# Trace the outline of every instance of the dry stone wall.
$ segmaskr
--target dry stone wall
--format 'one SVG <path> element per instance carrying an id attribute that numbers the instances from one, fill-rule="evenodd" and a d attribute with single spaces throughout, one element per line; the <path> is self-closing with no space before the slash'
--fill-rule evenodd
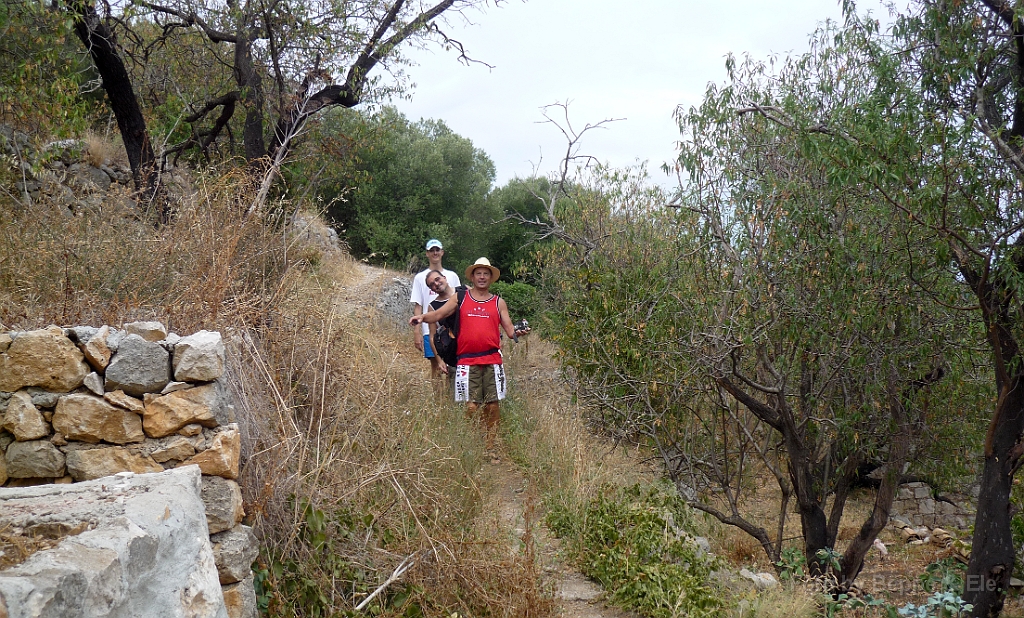
<path id="1" fill-rule="evenodd" d="M 228 389 L 221 379 L 225 369 L 225 349 L 219 332 L 202 331 L 186 336 L 169 333 L 160 322 L 134 322 L 119 330 L 108 326 L 63 328 L 53 326 L 37 331 L 0 333 L 0 486 L 0 509 L 16 487 L 85 482 L 123 473 L 145 474 L 196 466 L 201 473 L 200 496 L 204 506 L 206 529 L 224 599 L 228 599 L 227 615 L 233 618 L 255 616 L 255 598 L 251 565 L 258 549 L 251 529 L 241 524 L 243 513 L 241 492 L 236 480 L 239 474 L 241 439 Z"/>
<path id="2" fill-rule="evenodd" d="M 913 482 L 900 485 L 891 510 L 894 516 L 902 516 L 912 525 L 934 527 L 938 526 L 966 530 L 973 521 L 975 512 L 967 503 L 964 499 L 957 500 L 948 496 L 938 496 L 932 487 L 922 482 Z"/>

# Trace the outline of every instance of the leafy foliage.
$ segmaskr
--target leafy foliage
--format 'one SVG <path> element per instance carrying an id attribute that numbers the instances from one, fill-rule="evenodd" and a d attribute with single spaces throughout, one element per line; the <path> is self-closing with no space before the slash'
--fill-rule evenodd
<path id="1" fill-rule="evenodd" d="M 379 113 L 366 119 L 353 112 L 333 116 L 325 134 L 349 136 L 355 162 L 342 176 L 321 183 L 318 190 L 328 204 L 328 215 L 344 230 L 353 253 L 376 262 L 405 266 L 409 261 L 422 255 L 425 239 L 437 238 L 444 242 L 447 266 L 472 262 L 487 251 L 488 223 L 502 219 L 500 212 L 489 206 L 486 197 L 494 176 L 493 162 L 467 139 L 457 135 L 440 121 L 428 120 L 412 123 L 394 109 L 386 108 Z"/>
<path id="2" fill-rule="evenodd" d="M 83 96 L 83 90 L 96 87 L 88 83 L 97 76 L 77 51 L 70 19 L 63 13 L 47 9 L 43 3 L 26 0 L 14 0 L 0 3 L 0 60 L 5 68 L 0 74 L 0 122 L 40 135 L 70 136 L 84 132 L 100 98 L 92 95 Z"/>
<path id="3" fill-rule="evenodd" d="M 520 282 L 508 283 L 499 280 L 491 285 L 491 291 L 501 297 L 506 301 L 511 318 L 515 322 L 526 318 L 531 324 L 536 322 L 536 316 L 538 312 L 538 294 L 536 288 L 525 283 Z"/>
<path id="4" fill-rule="evenodd" d="M 549 515 L 549 524 L 556 533 L 568 539 L 584 573 L 600 582 L 617 602 L 653 618 L 665 618 L 677 616 L 718 616 L 722 610 L 721 599 L 707 579 L 715 562 L 702 552 L 685 528 L 693 526 L 693 514 L 671 488 L 634 486 L 620 490 L 605 489 L 577 515 L 566 509 L 553 509 Z"/>

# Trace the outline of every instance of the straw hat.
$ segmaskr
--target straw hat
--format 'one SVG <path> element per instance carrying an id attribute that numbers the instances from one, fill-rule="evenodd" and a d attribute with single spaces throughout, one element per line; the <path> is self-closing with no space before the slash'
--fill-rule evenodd
<path id="1" fill-rule="evenodd" d="M 474 270 L 481 267 L 485 267 L 489 269 L 492 275 L 491 282 L 498 280 L 500 276 L 500 270 L 490 264 L 489 260 L 485 257 L 481 257 L 473 264 L 466 269 L 465 276 L 467 280 L 472 280 L 472 274 Z"/>

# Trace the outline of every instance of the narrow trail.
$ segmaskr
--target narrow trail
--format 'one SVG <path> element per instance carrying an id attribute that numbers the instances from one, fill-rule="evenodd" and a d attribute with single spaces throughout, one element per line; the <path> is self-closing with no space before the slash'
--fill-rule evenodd
<path id="1" fill-rule="evenodd" d="M 504 457 L 500 463 L 484 463 L 483 472 L 488 490 L 482 511 L 505 531 L 515 551 L 519 550 L 527 533 L 527 518 L 544 587 L 553 591 L 557 607 L 557 615 L 566 618 L 635 618 L 636 615 L 611 606 L 604 602 L 604 590 L 564 560 L 559 541 L 547 528 L 538 507 L 539 499 L 530 492 L 528 479 L 515 464 Z M 397 273 L 355 261 L 356 276 L 348 285 L 340 289 L 336 298 L 335 310 L 338 315 L 365 315 L 369 319 L 378 312 L 378 302 L 388 285 Z M 523 377 L 520 383 L 541 379 L 541 368 L 532 368 L 537 375 Z"/>

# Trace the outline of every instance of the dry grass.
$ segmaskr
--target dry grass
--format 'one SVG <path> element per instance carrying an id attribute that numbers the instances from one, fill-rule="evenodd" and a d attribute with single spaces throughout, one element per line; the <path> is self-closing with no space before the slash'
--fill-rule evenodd
<path id="1" fill-rule="evenodd" d="M 163 228 L 125 196 L 110 196 L 78 216 L 66 218 L 54 203 L 25 208 L 11 201 L 0 203 L 0 322 L 6 328 L 28 329 L 47 325 L 118 324 L 137 319 L 159 319 L 181 335 L 205 328 L 223 332 L 231 352 L 228 381 L 234 391 L 243 440 L 242 483 L 247 517 L 264 545 L 260 563 L 275 569 L 263 574 L 263 599 L 271 601 L 270 615 L 330 614 L 351 611 L 412 555 L 413 568 L 374 599 L 373 613 L 397 615 L 416 605 L 424 617 L 463 615 L 542 616 L 551 609 L 539 595 L 538 574 L 529 551 L 509 555 L 507 540 L 474 525 L 481 506 L 481 446 L 460 409 L 433 403 L 423 364 L 409 354 L 408 335 L 367 312 L 339 302 L 340 289 L 357 287 L 362 272 L 346 254 L 286 238 L 282 222 L 288 207 L 279 204 L 247 216 L 253 185 L 241 172 L 229 170 L 194 180 L 194 193 L 177 202 L 175 219 Z M 325 519 L 319 538 L 313 529 L 319 512 Z"/>
<path id="2" fill-rule="evenodd" d="M 384 613 L 415 603 L 424 616 L 449 616 L 454 610 L 467 615 L 545 616 L 544 602 L 536 593 L 538 576 L 532 559 L 524 552 L 509 555 L 500 530 L 483 530 L 473 525 L 482 505 L 481 446 L 475 429 L 452 403 L 436 403 L 421 360 L 411 354 L 407 331 L 395 328 L 364 305 L 347 314 L 350 303 L 337 302 L 342 289 L 359 288 L 358 273 L 347 255 L 321 255 L 315 268 L 291 275 L 263 328 L 240 339 L 236 383 L 251 389 L 237 394 L 244 422 L 247 459 L 242 470 L 248 511 L 268 547 L 265 559 L 283 564 L 297 559 L 297 569 L 324 589 L 332 589 L 337 609 L 354 606 L 410 556 L 415 566 L 378 599 L 385 599 Z M 332 560 L 324 561 L 308 541 L 301 503 L 292 496 L 304 497 L 326 514 L 347 514 L 359 520 L 354 534 L 332 538 Z M 342 563 L 365 573 L 362 585 L 334 581 L 329 571 Z M 283 603 L 290 582 L 272 576 L 266 585 Z M 375 289 L 361 291 L 373 298 Z"/>
<path id="3" fill-rule="evenodd" d="M 811 592 L 803 586 L 786 585 L 766 590 L 739 601 L 733 614 L 737 618 L 810 618 L 821 615 L 820 596 Z"/>
<path id="4" fill-rule="evenodd" d="M 540 492 L 552 499 L 581 504 L 593 498 L 602 486 L 625 486 L 654 478 L 654 470 L 646 464 L 648 453 L 617 446 L 592 431 L 587 425 L 583 409 L 573 402 L 570 394 L 562 382 L 553 344 L 530 335 L 531 341 L 506 348 L 507 361 L 513 386 L 508 404 L 503 405 L 503 419 L 506 442 L 513 458 L 533 481 Z"/>
<path id="5" fill-rule="evenodd" d="M 110 165 L 114 163 L 127 166 L 127 157 L 123 145 L 112 140 L 108 137 L 94 132 L 87 132 L 83 141 L 85 146 L 83 156 L 84 161 L 97 168 L 103 165 Z"/>

